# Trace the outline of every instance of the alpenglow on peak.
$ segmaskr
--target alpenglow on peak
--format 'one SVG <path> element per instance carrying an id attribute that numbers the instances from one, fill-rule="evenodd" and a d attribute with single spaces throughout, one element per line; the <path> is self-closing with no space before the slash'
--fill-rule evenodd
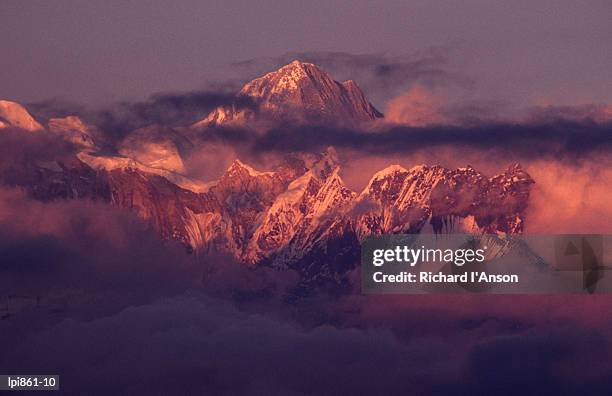
<path id="1" fill-rule="evenodd" d="M 336 81 L 327 73 L 314 64 L 295 60 L 290 63 L 245 84 L 236 97 L 250 99 L 254 106 L 250 107 L 234 105 L 217 107 L 204 119 L 193 126 L 198 127 L 231 123 L 243 123 L 249 121 L 266 121 L 270 122 L 287 121 L 309 124 L 326 124 L 349 126 L 375 120 L 384 116 L 367 100 L 357 83 L 351 80 L 340 82 Z"/>

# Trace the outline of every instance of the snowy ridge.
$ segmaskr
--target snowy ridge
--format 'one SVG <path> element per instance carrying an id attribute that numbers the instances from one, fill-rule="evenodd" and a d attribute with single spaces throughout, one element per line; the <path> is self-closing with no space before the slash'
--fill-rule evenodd
<path id="1" fill-rule="evenodd" d="M 360 194 L 351 191 L 343 182 L 335 151 L 329 148 L 323 154 L 293 157 L 271 171 L 261 172 L 237 159 L 217 181 L 206 186 L 169 171 L 149 167 L 130 158 L 101 156 L 85 152 L 79 153 L 73 164 L 64 163 L 57 169 L 37 169 L 40 183 L 29 187 L 37 197 L 47 200 L 59 197 L 67 199 L 88 198 L 104 200 L 110 204 L 130 210 L 153 225 L 163 238 L 179 241 L 191 252 L 220 252 L 242 263 L 295 269 L 310 279 L 321 277 L 328 279 L 351 268 L 358 261 L 359 243 L 363 237 L 373 234 L 433 231 L 437 233 L 462 231 L 502 235 L 522 232 L 532 179 L 517 163 L 500 174 L 489 179 L 470 167 L 455 169 L 422 165 L 408 169 L 395 165 L 377 172 Z"/>
<path id="2" fill-rule="evenodd" d="M 109 171 L 114 170 L 138 170 L 150 174 L 161 176 L 178 186 L 187 190 L 195 192 L 206 192 L 210 188 L 211 184 L 197 181 L 186 177 L 177 173 L 163 169 L 147 166 L 129 157 L 111 156 L 101 156 L 86 152 L 79 152 L 76 157 L 94 169 L 100 169 Z"/>
<path id="3" fill-rule="evenodd" d="M 191 148 L 193 143 L 178 130 L 155 125 L 135 130 L 118 143 L 119 154 L 105 155 L 98 150 L 92 137 L 94 130 L 77 117 L 53 118 L 48 123 L 49 131 L 73 142 L 79 151 L 71 160 L 63 160 L 52 166 L 33 167 L 35 174 L 20 178 L 37 198 L 45 200 L 91 198 L 130 210 L 153 225 L 163 238 L 178 241 L 192 251 L 221 252 L 247 264 L 294 268 L 308 273 L 309 278 L 320 275 L 331 276 L 355 263 L 360 239 L 371 234 L 432 231 L 437 233 L 463 231 L 504 235 L 522 232 L 525 226 L 525 214 L 533 180 L 519 164 L 514 164 L 498 175 L 488 178 L 469 166 L 451 170 L 440 166 L 419 165 L 408 169 L 398 165 L 391 165 L 373 175 L 364 189 L 358 194 L 348 189 L 342 180 L 337 151 L 331 146 L 322 153 L 294 154 L 272 170 L 260 171 L 238 159 L 234 160 L 217 181 L 205 183 L 185 177 L 182 153 Z M 257 97 L 268 112 L 289 110 L 293 114 L 345 120 L 372 119 L 376 114 L 354 82 L 338 83 L 314 65 L 295 61 L 275 72 L 270 73 L 245 85 L 242 93 Z M 22 125 L 37 131 L 38 125 L 21 105 L 0 100 L 0 125 Z M 225 116 L 231 116 L 233 110 L 223 109 Z"/>
<path id="4" fill-rule="evenodd" d="M 522 232 L 524 222 L 524 213 L 532 180 L 519 166 L 512 167 L 503 174 L 487 179 L 470 167 L 451 170 L 436 166 L 417 165 L 409 170 L 395 164 L 375 174 L 361 194 L 357 195 L 344 186 L 337 167 L 323 179 L 316 178 L 311 170 L 290 184 L 286 192 L 280 194 L 274 203 L 270 206 L 243 256 L 249 263 L 269 258 L 276 267 L 297 261 L 313 249 L 325 249 L 328 241 L 344 237 L 345 232 L 354 233 L 356 239 L 375 233 L 420 232 L 429 221 L 435 232 L 488 232 L 501 234 Z"/>
<path id="5" fill-rule="evenodd" d="M 232 171 L 235 169 L 244 169 L 249 175 L 250 176 L 254 177 L 263 176 L 273 176 L 275 172 L 261 172 L 256 170 L 250 166 L 245 164 L 241 161 L 239 159 L 235 159 L 234 161 L 228 170 L 228 171 Z"/>
<path id="6" fill-rule="evenodd" d="M 0 128 L 12 127 L 24 130 L 30 132 L 42 131 L 44 129 L 20 103 L 4 100 L 0 100 L 0 121 L 3 125 Z"/>

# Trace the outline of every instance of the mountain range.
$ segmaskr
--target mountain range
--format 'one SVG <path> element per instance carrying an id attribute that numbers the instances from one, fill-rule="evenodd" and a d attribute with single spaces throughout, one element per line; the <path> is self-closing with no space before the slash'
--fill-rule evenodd
<path id="1" fill-rule="evenodd" d="M 384 117 L 367 100 L 357 84 L 351 81 L 337 82 L 315 65 L 295 61 L 244 85 L 236 97 L 249 97 L 256 106 L 245 108 L 230 106 L 217 107 L 199 122 L 183 130 L 159 125 L 138 129 L 125 137 L 111 154 L 101 149 L 99 130 L 76 116 L 48 119 L 45 126 L 34 119 L 21 104 L 0 100 L 0 128 L 15 128 L 27 133 L 47 133 L 57 136 L 74 146 L 75 154 L 58 157 L 53 165 L 34 163 L 26 167 L 11 167 L 1 176 L 6 184 L 23 187 L 34 198 L 46 201 L 60 199 L 92 199 L 130 210 L 153 225 L 164 239 L 180 241 L 190 252 L 204 253 L 221 252 L 246 265 L 296 269 L 310 282 L 325 282 L 338 278 L 358 262 L 360 240 L 370 234 L 462 231 L 478 233 L 513 234 L 523 231 L 532 178 L 516 163 L 498 175 L 488 178 L 471 167 L 448 169 L 435 165 L 420 165 L 407 169 L 395 164 L 377 172 L 362 191 L 352 191 L 343 182 L 337 153 L 332 146 L 322 153 L 290 153 L 273 169 L 261 172 L 236 159 L 216 182 L 206 182 L 185 177 L 183 154 L 194 146 L 186 132 L 228 123 L 237 124 L 267 123 L 273 121 L 361 126 Z"/>

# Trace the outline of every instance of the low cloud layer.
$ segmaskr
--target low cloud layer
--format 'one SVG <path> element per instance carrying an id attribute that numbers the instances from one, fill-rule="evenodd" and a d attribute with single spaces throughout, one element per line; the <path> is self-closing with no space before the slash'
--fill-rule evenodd
<path id="1" fill-rule="evenodd" d="M 158 93 L 151 96 L 144 101 L 122 102 L 109 106 L 94 108 L 90 108 L 54 100 L 27 105 L 38 119 L 45 121 L 53 117 L 62 117 L 70 115 L 78 115 L 92 125 L 98 128 L 102 135 L 103 139 L 113 144 L 136 129 L 152 125 L 157 125 L 169 127 L 180 127 L 187 126 L 206 117 L 210 111 L 219 106 L 233 105 L 238 109 L 246 109 L 257 110 L 257 105 L 251 98 L 236 96 L 236 92 L 228 87 L 219 86 L 213 89 L 203 91 Z"/>
<path id="2" fill-rule="evenodd" d="M 152 124 L 156 124 L 168 126 L 186 126 L 203 118 L 217 106 L 233 105 L 240 109 L 245 107 L 256 111 L 257 105 L 250 97 L 236 97 L 235 92 L 223 91 L 204 91 L 202 92 L 172 93 L 165 93 L 153 95 L 143 102 L 127 103 L 121 103 L 117 107 L 95 114 L 100 119 L 96 124 L 103 130 L 109 132 L 128 132 L 138 128 Z"/>
<path id="3" fill-rule="evenodd" d="M 3 348 L 0 365 L 10 365 L 11 370 L 48 371 L 50 367 L 61 376 L 64 391 L 70 393 L 106 394 L 127 391 L 132 393 L 233 394 L 243 393 L 296 394 L 381 393 L 393 395 L 405 394 L 407 389 L 420 394 L 515 394 L 525 389 L 538 393 L 554 392 L 558 394 L 605 393 L 609 390 L 607 375 L 609 368 L 609 320 L 602 318 L 594 325 L 571 316 L 578 308 L 601 310 L 610 308 L 606 301 L 583 300 L 579 304 L 559 298 L 552 299 L 479 296 L 479 300 L 449 296 L 425 300 L 416 296 L 414 301 L 372 296 L 368 302 L 351 301 L 351 313 L 336 312 L 334 322 L 305 327 L 291 320 L 240 310 L 230 303 L 194 292 L 124 309 L 116 314 L 85 321 L 66 320 Z M 566 315 L 555 312 L 554 307 L 565 303 Z M 347 324 L 350 317 L 359 322 L 356 326 Z M 372 316 L 371 309 L 378 310 L 377 316 Z M 366 309 L 369 313 L 353 313 Z M 386 307 L 386 313 L 376 307 Z"/>
<path id="4" fill-rule="evenodd" d="M 60 374 L 62 390 L 70 394 L 104 394 L 122 392 L 200 394 L 204 391 L 220 394 L 255 393 L 278 394 L 405 393 L 407 389 L 417 393 L 486 394 L 514 394 L 527 388 L 542 393 L 607 393 L 612 322 L 603 313 L 611 308 L 607 296 L 364 296 L 355 293 L 334 298 L 319 294 L 292 304 L 283 301 L 284 292 L 295 280 L 291 274 L 267 269 L 250 270 L 224 257 L 194 258 L 172 243 L 161 243 L 152 229 L 129 214 L 97 203 L 75 201 L 44 203 L 29 200 L 20 190 L 4 189 L 0 191 L 0 253 L 5 259 L 0 266 L 3 309 L 0 322 L 1 346 L 0 366 L 6 373 L 47 372 Z M 358 291 L 358 269 L 352 278 Z"/>
<path id="5" fill-rule="evenodd" d="M 447 124 L 449 121 L 443 113 L 442 106 L 444 106 L 446 99 L 435 93 L 426 89 L 419 85 L 415 85 L 404 93 L 394 98 L 387 103 L 385 110 L 385 120 L 389 122 L 411 126 L 418 127 L 433 125 Z"/>
<path id="6" fill-rule="evenodd" d="M 527 231 L 531 233 L 547 233 L 551 234 L 562 233 L 612 233 L 612 226 L 608 220 L 612 217 L 612 209 L 609 204 L 612 181 L 611 161 L 610 156 L 604 156 L 600 155 L 579 163 L 571 164 L 555 161 L 534 161 L 529 167 L 532 177 L 538 182 L 534 185 L 527 214 Z"/>
<path id="7" fill-rule="evenodd" d="M 586 157 L 595 153 L 608 152 L 612 149 L 612 136 L 610 132 L 611 124 L 600 124 L 588 121 L 584 122 L 572 122 L 558 120 L 553 122 L 525 124 L 507 123 L 485 123 L 468 127 L 453 126 L 409 127 L 399 125 L 387 127 L 383 125 L 379 131 L 332 128 L 322 126 L 312 127 L 281 126 L 262 133 L 254 133 L 248 130 L 235 128 L 214 128 L 204 132 L 199 137 L 205 141 L 224 142 L 245 147 L 254 152 L 320 151 L 330 145 L 340 149 L 349 149 L 374 154 L 412 153 L 423 150 L 434 150 L 447 146 L 451 146 L 458 149 L 492 151 L 504 154 L 507 158 L 528 159 L 553 157 L 573 160 Z"/>

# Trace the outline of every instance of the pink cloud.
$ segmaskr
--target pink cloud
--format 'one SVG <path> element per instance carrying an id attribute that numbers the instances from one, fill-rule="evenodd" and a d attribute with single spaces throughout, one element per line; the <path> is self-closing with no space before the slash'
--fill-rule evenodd
<path id="1" fill-rule="evenodd" d="M 404 124 L 417 127 L 448 123 L 446 116 L 442 113 L 442 108 L 446 101 L 444 97 L 425 88 L 419 85 L 415 85 L 406 92 L 389 101 L 386 107 L 385 118 L 391 122 Z"/>

